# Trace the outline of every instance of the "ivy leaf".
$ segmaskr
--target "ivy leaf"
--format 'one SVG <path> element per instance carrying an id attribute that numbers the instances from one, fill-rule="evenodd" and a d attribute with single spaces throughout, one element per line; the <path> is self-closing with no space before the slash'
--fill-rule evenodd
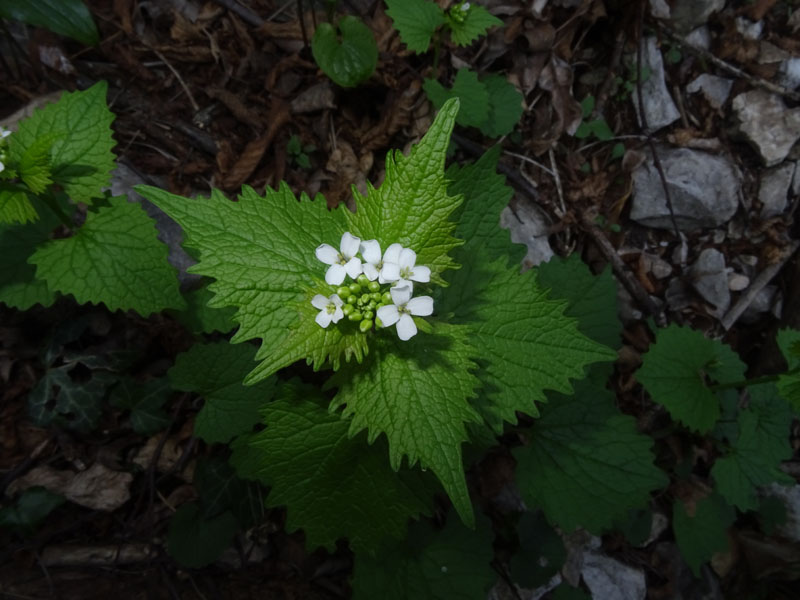
<path id="1" fill-rule="evenodd" d="M 5 223 L 24 223 L 36 221 L 39 217 L 38 213 L 29 200 L 27 190 L 23 187 L 17 184 L 0 182 L 0 228 L 5 229 L 2 224 Z"/>
<path id="2" fill-rule="evenodd" d="M 550 403 L 544 407 L 530 434 L 530 445 L 513 450 L 517 463 L 516 476 L 524 500 L 531 506 L 541 507 L 550 522 L 568 532 L 580 526 L 597 535 L 630 509 L 647 505 L 651 491 L 669 483 L 664 473 L 653 465 L 652 439 L 637 432 L 634 418 L 618 413 L 614 405 L 614 394 L 604 388 L 606 369 L 596 369 L 591 377 L 576 383 L 574 396 L 551 395 Z"/>
<path id="3" fill-rule="evenodd" d="M 492 14 L 484 7 L 475 3 L 471 3 L 463 19 L 457 19 L 450 16 L 447 20 L 451 30 L 451 38 L 454 43 L 459 46 L 466 46 L 470 44 L 479 37 L 483 36 L 490 27 L 499 25 L 502 26 L 503 22 Z M 450 11 L 459 10 L 458 5 Z"/>
<path id="4" fill-rule="evenodd" d="M 468 439 L 464 423 L 479 422 L 480 418 L 468 403 L 478 382 L 470 372 L 476 365 L 469 359 L 475 352 L 467 343 L 467 328 L 437 323 L 433 334 L 416 336 L 402 345 L 381 335 L 367 359 L 362 366 L 343 368 L 332 377 L 328 385 L 339 389 L 331 404 L 331 410 L 344 406 L 343 416 L 352 418 L 349 429 L 351 437 L 364 429 L 368 429 L 368 443 L 374 442 L 381 433 L 385 433 L 389 446 L 390 465 L 398 471 L 404 455 L 408 457 L 409 467 L 419 461 L 423 469 L 430 468 L 439 478 L 464 522 L 471 526 L 474 521 L 461 458 L 461 443 Z"/>
<path id="5" fill-rule="evenodd" d="M 235 517 L 241 528 L 248 528 L 262 520 L 265 513 L 264 495 L 261 488 L 258 484 L 244 481 L 237 476 L 230 464 L 221 458 L 212 457 L 198 461 L 192 483 L 198 494 L 204 518 L 213 517 L 229 510 Z"/>
<path id="6" fill-rule="evenodd" d="M 89 46 L 93 46 L 99 44 L 99 35 L 89 10 L 81 0 L 4 0 L 0 7 L 0 17 L 17 20 L 29 24 L 43 27 L 55 33 L 69 37 Z"/>
<path id="7" fill-rule="evenodd" d="M 167 379 L 163 378 L 149 381 L 143 384 L 137 382 L 130 378 L 122 378 L 112 391 L 109 400 L 110 404 L 118 408 L 130 410 L 130 419 L 133 430 L 142 435 L 150 436 L 166 428 L 171 421 L 162 407 L 171 394 L 171 390 Z"/>
<path id="8" fill-rule="evenodd" d="M 300 395 L 305 397 L 280 399 L 264 407 L 262 412 L 266 428 L 260 432 L 239 438 L 234 442 L 231 462 L 240 476 L 258 481 L 271 488 L 266 504 L 271 507 L 284 505 L 288 506 L 287 529 L 304 529 L 309 548 L 323 546 L 332 551 L 338 538 L 348 538 L 352 549 L 372 551 L 387 538 L 402 539 L 406 534 L 408 519 L 423 514 L 430 514 L 431 489 L 422 473 L 405 469 L 396 474 L 386 462 L 386 444 L 382 439 L 369 447 L 363 434 L 350 438 L 348 434 L 349 422 L 324 408 L 324 399 L 316 387 L 286 384 L 297 389 L 288 392 L 288 396 Z"/>
<path id="9" fill-rule="evenodd" d="M 636 376 L 657 403 L 664 405 L 674 419 L 701 433 L 710 431 L 720 415 L 720 405 L 715 393 L 708 387 L 707 380 L 723 383 L 731 383 L 743 379 L 745 366 L 731 348 L 718 341 L 705 338 L 701 332 L 672 325 L 659 331 L 655 342 L 643 357 L 643 363 Z"/>
<path id="10" fill-rule="evenodd" d="M 757 509 L 758 504 L 756 488 L 774 482 L 792 483 L 793 479 L 779 469 L 781 461 L 789 459 L 793 453 L 789 441 L 789 434 L 792 412 L 787 403 L 777 395 L 774 384 L 766 384 L 747 388 L 750 394 L 750 404 L 740 411 L 737 419 L 738 437 L 731 439 L 732 451 L 727 456 L 717 459 L 711 471 L 717 490 L 729 503 L 744 511 Z"/>
<path id="11" fill-rule="evenodd" d="M 388 7 L 386 12 L 392 19 L 395 27 L 398 31 L 402 40 L 412 52 L 423 53 L 427 51 L 433 35 L 437 28 L 445 23 L 445 14 L 435 3 L 428 0 L 385 0 Z"/>
<path id="12" fill-rule="evenodd" d="M 254 424 L 260 422 L 259 409 L 272 398 L 275 382 L 274 376 L 248 388 L 243 385 L 242 380 L 250 370 L 257 349 L 248 343 L 235 345 L 226 342 L 196 344 L 187 352 L 178 355 L 174 366 L 169 370 L 168 375 L 174 389 L 196 393 L 204 398 L 205 403 L 195 419 L 194 434 L 209 443 L 219 442 L 224 444 L 236 436 L 251 429 Z"/>
<path id="13" fill-rule="evenodd" d="M 19 495 L 14 505 L 0 509 L 0 527 L 6 527 L 20 532 L 25 535 L 31 535 L 42 521 L 56 508 L 65 502 L 65 498 L 48 490 L 44 487 L 36 486 L 27 489 Z"/>
<path id="14" fill-rule="evenodd" d="M 206 285 L 183 295 L 187 305 L 187 309 L 176 314 L 178 320 L 182 323 L 193 333 L 212 333 L 216 331 L 227 333 L 236 327 L 234 320 L 235 309 L 229 306 L 221 309 L 209 307 L 214 295 Z"/>
<path id="15" fill-rule="evenodd" d="M 399 152 L 389 153 L 386 162 L 386 177 L 378 190 L 369 184 L 366 198 L 353 189 L 358 209 L 356 213 L 346 213 L 349 231 L 363 239 L 377 239 L 383 249 L 396 242 L 417 252 L 417 264 L 426 265 L 431 269 L 432 282 L 443 284 L 441 273 L 457 266 L 448 253 L 462 243 L 451 235 L 456 225 L 448 219 L 461 203 L 461 198 L 448 195 L 444 169 L 446 153 L 458 108 L 458 101 L 452 101 L 442 106 L 429 130 L 417 146 L 406 156 Z"/>
<path id="16" fill-rule="evenodd" d="M 175 513 L 170 521 L 167 537 L 167 550 L 169 554 L 184 566 L 192 568 L 201 568 L 215 561 L 230 544 L 238 528 L 236 519 L 229 510 L 211 518 L 204 518 L 200 506 L 194 502 L 189 502 L 181 506 Z"/>
<path id="17" fill-rule="evenodd" d="M 498 577 L 490 565 L 493 558 L 491 525 L 486 518 L 479 515 L 476 531 L 468 529 L 456 519 L 449 519 L 443 530 L 435 532 L 426 521 L 412 525 L 407 541 L 385 548 L 376 557 L 363 553 L 356 553 L 353 583 L 353 600 L 371 600 L 378 598 L 385 600 L 442 600 L 470 600 L 486 597 L 488 590 Z"/>
<path id="18" fill-rule="evenodd" d="M 780 375 L 777 384 L 778 391 L 782 398 L 791 404 L 793 408 L 796 412 L 800 412 L 800 332 L 795 330 L 785 329 L 778 332 L 777 339 L 778 344 L 788 364 L 788 372 Z"/>
<path id="19" fill-rule="evenodd" d="M 712 494 L 689 506 L 678 500 L 673 504 L 673 529 L 678 547 L 684 558 L 696 577 L 699 577 L 701 564 L 711 559 L 714 553 L 727 551 L 729 545 L 727 533 L 727 528 L 734 522 L 735 512 L 718 494 Z"/>
<path id="20" fill-rule="evenodd" d="M 510 133 L 518 122 L 523 112 L 523 95 L 504 76 L 497 74 L 489 74 L 481 80 L 488 94 L 488 115 L 486 120 L 480 127 L 481 131 L 488 137 L 499 137 Z"/>
<path id="21" fill-rule="evenodd" d="M 335 28 L 329 23 L 322 23 L 317 26 L 312 41 L 312 52 L 315 60 L 325 74 L 341 87 L 354 87 L 371 76 L 377 64 L 378 50 L 372 31 L 359 18 L 352 16 L 344 16 Z"/>
<path id="22" fill-rule="evenodd" d="M 70 238 L 50 241 L 36 249 L 29 261 L 37 266 L 36 276 L 46 281 L 50 289 L 74 296 L 79 303 L 104 303 L 111 311 L 133 309 L 144 316 L 169 308 L 182 308 L 184 304 L 178 290 L 178 280 L 174 269 L 167 261 L 167 247 L 158 240 L 154 223 L 137 203 L 128 202 L 125 197 L 109 198 L 109 205 L 89 212 L 84 225 Z"/>
<path id="23" fill-rule="evenodd" d="M 52 139 L 54 132 L 59 132 L 50 149 L 50 167 L 52 180 L 61 185 L 68 196 L 74 200 L 90 203 L 93 199 L 103 197 L 102 189 L 108 186 L 111 172 L 114 168 L 115 158 L 111 150 L 115 144 L 110 126 L 114 116 L 109 110 L 105 101 L 107 86 L 106 82 L 99 82 L 87 90 L 62 94 L 58 101 L 34 112 L 31 117 L 20 122 L 18 130 L 9 140 L 9 154 L 18 165 L 26 153 L 42 138 Z"/>
<path id="24" fill-rule="evenodd" d="M 66 365 L 61 367 L 48 369 L 30 393 L 28 400 L 28 413 L 35 424 L 43 427 L 55 425 L 83 433 L 90 431 L 94 428 L 102 412 L 102 400 L 109 382 L 108 378 L 96 372 L 88 382 L 79 382 L 72 379 L 69 374 L 75 365 Z"/>
<path id="25" fill-rule="evenodd" d="M 578 329 L 586 336 L 608 347 L 618 348 L 621 343 L 622 326 L 617 315 L 617 287 L 609 268 L 594 276 L 577 253 L 573 253 L 568 259 L 553 258 L 537 267 L 537 279 L 542 286 L 551 288 L 551 295 L 556 298 L 563 298 L 570 303 L 564 314 L 578 319 Z"/>
<path id="26" fill-rule="evenodd" d="M 485 85 L 479 81 L 477 73 L 466 68 L 458 69 L 452 88 L 447 89 L 434 79 L 426 79 L 422 87 L 436 109 L 442 108 L 447 101 L 456 98 L 460 100 L 460 109 L 457 114 L 456 121 L 460 126 L 480 128 L 487 120 L 489 116 L 489 93 Z"/>

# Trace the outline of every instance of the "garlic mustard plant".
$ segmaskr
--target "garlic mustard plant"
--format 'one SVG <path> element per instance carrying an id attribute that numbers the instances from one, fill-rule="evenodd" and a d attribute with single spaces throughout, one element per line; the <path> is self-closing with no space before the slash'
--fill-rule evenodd
<path id="1" fill-rule="evenodd" d="M 320 311 L 315 320 L 323 329 L 332 323 L 336 323 L 345 316 L 342 309 L 343 303 L 341 299 L 336 293 L 327 298 L 319 293 L 311 301 L 312 305 Z"/>
<path id="2" fill-rule="evenodd" d="M 362 272 L 362 265 L 360 260 L 355 256 L 359 251 L 361 240 L 347 232 L 342 235 L 339 252 L 328 244 L 324 243 L 317 247 L 316 256 L 321 262 L 330 265 L 325 275 L 326 282 L 332 285 L 338 285 L 342 283 L 347 275 L 354 279 Z"/>
<path id="3" fill-rule="evenodd" d="M 433 298 L 429 296 L 424 296 L 412 298 L 412 288 L 408 285 L 397 285 L 390 290 L 393 304 L 378 308 L 377 315 L 385 327 L 396 324 L 398 338 L 406 342 L 418 332 L 412 316 L 429 316 L 433 314 Z"/>

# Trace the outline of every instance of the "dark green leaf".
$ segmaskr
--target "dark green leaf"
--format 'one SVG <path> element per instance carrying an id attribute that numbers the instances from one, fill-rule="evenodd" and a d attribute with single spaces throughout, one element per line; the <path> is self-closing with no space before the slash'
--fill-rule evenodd
<path id="1" fill-rule="evenodd" d="M 344 87 L 354 87 L 369 78 L 374 71 L 377 64 L 378 52 L 372 31 L 358 18 L 353 16 L 345 16 L 338 22 L 338 32 L 330 23 L 322 23 L 317 27 L 312 40 L 312 53 L 318 65 L 334 82 Z"/>
<path id="2" fill-rule="evenodd" d="M 81 0 L 3 0 L 0 4 L 0 17 L 18 20 L 33 25 L 44 27 L 55 33 L 72 38 L 84 44 L 93 46 L 99 43 L 99 35 L 90 12 Z"/>
<path id="3" fill-rule="evenodd" d="M 203 518 L 202 511 L 197 503 L 191 502 L 181 506 L 175 513 L 170 521 L 167 537 L 167 550 L 171 556 L 184 566 L 194 568 L 201 568 L 215 561 L 230 544 L 238 528 L 236 518 L 228 511 L 208 519 Z"/>
<path id="4" fill-rule="evenodd" d="M 56 508 L 66 501 L 61 495 L 53 493 L 42 487 L 27 488 L 17 499 L 13 506 L 0 509 L 0 527 L 6 527 L 17 531 L 25 535 L 31 535 L 41 522 Z"/>

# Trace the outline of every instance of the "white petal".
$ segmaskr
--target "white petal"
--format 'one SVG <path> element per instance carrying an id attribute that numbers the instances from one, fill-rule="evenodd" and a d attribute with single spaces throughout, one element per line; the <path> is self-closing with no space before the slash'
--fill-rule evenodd
<path id="1" fill-rule="evenodd" d="M 404 286 L 396 286 L 391 288 L 390 292 L 393 302 L 397 306 L 402 306 L 408 303 L 409 299 L 411 298 L 412 292 L 411 288 L 406 285 Z"/>
<path id="2" fill-rule="evenodd" d="M 356 279 L 362 272 L 362 264 L 359 258 L 353 257 L 343 266 L 346 272 L 352 279 Z"/>
<path id="3" fill-rule="evenodd" d="M 395 305 L 388 305 L 379 308 L 376 313 L 377 318 L 381 320 L 383 326 L 387 327 L 397 322 L 400 317 L 399 311 Z"/>
<path id="4" fill-rule="evenodd" d="M 328 244 L 322 244 L 316 248 L 315 254 L 317 259 L 326 264 L 331 265 L 335 264 L 339 262 L 339 252 L 334 248 Z"/>
<path id="5" fill-rule="evenodd" d="M 344 280 L 346 273 L 345 267 L 339 264 L 332 264 L 328 269 L 325 276 L 325 280 L 328 284 L 337 286 L 341 284 Z"/>
<path id="6" fill-rule="evenodd" d="M 393 287 L 402 288 L 408 288 L 409 292 L 413 295 L 413 282 L 410 280 L 401 278 L 393 283 Z"/>
<path id="7" fill-rule="evenodd" d="M 417 333 L 417 328 L 412 317 L 408 314 L 402 314 L 397 323 L 397 330 L 398 336 L 401 340 L 406 341 L 412 337 Z"/>
<path id="8" fill-rule="evenodd" d="M 392 263 L 397 264 L 399 261 L 399 257 L 402 250 L 402 245 L 398 243 L 392 243 L 386 250 L 383 257 L 383 263 Z"/>
<path id="9" fill-rule="evenodd" d="M 433 312 L 433 299 L 429 296 L 422 296 L 420 297 L 416 297 L 409 300 L 406 306 L 408 310 L 412 315 L 423 316 L 430 316 Z"/>
<path id="10" fill-rule="evenodd" d="M 404 248 L 400 254 L 398 262 L 401 270 L 406 268 L 411 270 L 415 266 L 416 260 L 416 253 L 412 250 L 408 248 Z"/>
<path id="11" fill-rule="evenodd" d="M 338 305 L 335 311 L 332 316 L 332 323 L 336 323 L 344 317 L 343 311 Z"/>
<path id="12" fill-rule="evenodd" d="M 332 315 L 325 310 L 321 310 L 317 315 L 315 319 L 316 323 L 320 325 L 321 327 L 325 328 L 331 323 L 332 319 Z"/>
<path id="13" fill-rule="evenodd" d="M 373 281 L 378 278 L 379 272 L 377 268 L 373 264 L 369 263 L 363 263 L 362 266 L 363 272 L 367 278 L 371 281 Z"/>
<path id="14" fill-rule="evenodd" d="M 326 309 L 326 308 L 329 303 L 329 299 L 319 293 L 312 298 L 311 303 L 314 307 L 320 310 Z"/>
<path id="15" fill-rule="evenodd" d="M 0 162 L 0 172 L 3 172 L 5 169 L 4 163 Z"/>
<path id="16" fill-rule="evenodd" d="M 329 300 L 337 307 L 341 307 L 343 305 L 343 301 L 342 300 L 337 294 L 333 294 L 330 298 Z"/>
<path id="17" fill-rule="evenodd" d="M 425 266 L 415 266 L 412 273 L 411 278 L 412 280 L 424 283 L 430 282 L 431 269 Z"/>
<path id="18" fill-rule="evenodd" d="M 361 242 L 360 249 L 361 255 L 365 262 L 377 265 L 381 260 L 381 251 L 379 243 L 377 240 L 369 240 Z"/>
<path id="19" fill-rule="evenodd" d="M 400 277 L 400 273 L 399 266 L 395 263 L 389 263 L 385 262 L 381 270 L 379 282 L 381 283 L 385 283 L 393 281 L 397 281 Z"/>
<path id="20" fill-rule="evenodd" d="M 348 232 L 345 232 L 342 237 L 340 243 L 340 249 L 342 256 L 349 260 L 357 254 L 360 246 L 361 240 Z"/>

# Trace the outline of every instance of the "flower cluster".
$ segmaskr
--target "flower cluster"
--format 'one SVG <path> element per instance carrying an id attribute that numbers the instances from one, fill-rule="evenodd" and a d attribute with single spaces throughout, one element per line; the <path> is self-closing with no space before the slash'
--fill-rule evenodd
<path id="1" fill-rule="evenodd" d="M 7 138 L 12 132 L 4 127 L 0 126 L 0 174 L 5 170 L 6 150 L 6 143 L 5 138 Z"/>
<path id="2" fill-rule="evenodd" d="M 316 321 L 323 328 L 346 317 L 349 321 L 358 322 L 360 330 L 365 333 L 373 327 L 388 327 L 395 324 L 399 338 L 406 341 L 418 332 L 412 316 L 430 316 L 433 311 L 433 301 L 430 296 L 412 297 L 414 282 L 425 283 L 430 281 L 430 268 L 416 264 L 416 252 L 397 243 L 390 244 L 382 254 L 378 240 L 363 241 L 346 231 L 342 236 L 338 250 L 328 244 L 320 244 L 315 253 L 317 258 L 329 266 L 324 279 L 328 284 L 339 286 L 334 294 L 328 297 L 318 293 L 312 300 L 312 305 L 319 310 Z M 354 281 L 348 285 L 344 285 L 346 275 Z"/>

